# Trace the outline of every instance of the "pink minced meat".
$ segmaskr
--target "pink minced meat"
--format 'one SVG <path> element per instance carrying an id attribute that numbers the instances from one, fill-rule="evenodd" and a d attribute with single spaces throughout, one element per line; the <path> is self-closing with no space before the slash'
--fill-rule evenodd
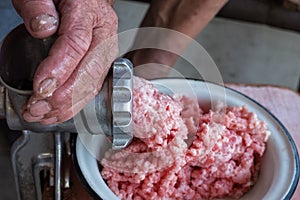
<path id="1" fill-rule="evenodd" d="M 229 197 L 238 198 L 248 191 L 255 182 L 257 178 L 260 166 L 259 158 L 263 155 L 269 133 L 264 122 L 258 119 L 254 113 L 248 111 L 246 107 L 224 107 L 218 110 L 204 113 L 196 101 L 180 95 L 172 97 L 159 93 L 152 84 L 145 80 L 136 77 L 134 93 L 134 135 L 137 137 L 129 147 L 121 151 L 109 150 L 101 163 L 103 167 L 101 174 L 113 192 L 121 199 L 151 199 L 155 200 L 162 199 L 190 199 L 197 200 Z"/>
<path id="2" fill-rule="evenodd" d="M 133 93 L 134 99 L 133 108 L 134 136 L 141 139 L 151 150 L 155 150 L 167 147 L 170 142 L 176 137 L 179 137 L 185 139 L 187 136 L 187 131 L 181 116 L 180 115 L 182 108 L 181 103 L 177 101 L 166 95 L 162 95 L 154 86 L 147 81 L 136 77 L 134 80 L 134 89 Z"/>

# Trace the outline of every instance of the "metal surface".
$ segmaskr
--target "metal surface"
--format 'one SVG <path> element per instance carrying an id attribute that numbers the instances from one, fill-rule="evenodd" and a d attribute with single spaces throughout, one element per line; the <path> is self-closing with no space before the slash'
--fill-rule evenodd
<path id="1" fill-rule="evenodd" d="M 64 149 L 64 156 L 63 160 L 66 161 L 64 167 L 63 165 L 64 172 L 62 176 L 63 176 L 63 188 L 65 189 L 69 189 L 71 187 L 70 180 L 70 176 L 71 162 L 68 162 L 68 160 L 71 161 L 71 133 L 65 133 L 64 135 L 63 142 L 64 146 L 63 151 Z"/>
<path id="2" fill-rule="evenodd" d="M 76 132 L 96 135 L 97 134 L 104 134 L 112 141 L 114 149 L 120 149 L 126 147 L 131 141 L 133 137 L 132 134 L 132 106 L 133 102 L 132 99 L 133 77 L 133 67 L 130 61 L 123 58 L 119 58 L 114 61 L 112 68 L 112 70 L 104 83 L 100 92 L 79 114 L 74 117 L 74 123 L 76 127 Z"/>
<path id="3" fill-rule="evenodd" d="M 2 84 L 17 94 L 32 94 L 32 82 L 35 70 L 39 64 L 48 54 L 50 48 L 55 40 L 57 36 L 54 35 L 45 39 L 38 39 L 31 36 L 26 30 L 24 24 L 21 24 L 13 30 L 7 35 L 3 41 L 1 48 L 0 57 L 0 73 Z"/>
<path id="4" fill-rule="evenodd" d="M 34 180 L 35 187 L 37 200 L 41 200 L 43 195 L 43 187 L 41 181 L 41 173 L 44 172 L 44 173 L 48 171 L 50 172 L 50 176 L 51 175 L 53 174 L 54 166 L 54 155 L 51 153 L 43 153 L 33 158 L 33 164 L 32 164 Z M 46 178 L 45 176 L 44 178 Z"/>
<path id="5" fill-rule="evenodd" d="M 61 200 L 62 193 L 61 188 L 61 182 L 62 158 L 62 144 L 63 146 L 62 140 L 62 136 L 60 132 L 56 132 L 54 135 L 55 145 L 55 200 Z"/>
<path id="6" fill-rule="evenodd" d="M 20 138 L 14 142 L 11 151 L 11 156 L 16 186 L 17 191 L 18 199 L 27 200 L 38 199 L 38 194 L 42 189 L 39 183 L 34 181 L 37 179 L 37 166 L 47 165 L 47 166 L 51 167 L 51 163 L 45 164 L 45 160 L 37 160 L 37 158 L 42 158 L 46 154 L 53 152 L 54 145 L 53 140 L 53 133 L 48 133 L 40 134 L 25 130 Z M 40 163 L 43 162 L 44 164 Z M 39 188 L 39 190 L 36 189 Z"/>
<path id="7" fill-rule="evenodd" d="M 113 149 L 122 149 L 127 146 L 131 142 L 133 137 L 132 132 L 133 128 L 132 119 L 132 106 L 133 102 L 132 97 L 133 91 L 132 93 L 133 85 L 133 73 L 132 64 L 128 60 L 124 59 L 119 59 L 114 62 L 113 73 L 113 81 L 112 104 L 112 110 L 113 120 L 112 124 L 113 128 Z"/>

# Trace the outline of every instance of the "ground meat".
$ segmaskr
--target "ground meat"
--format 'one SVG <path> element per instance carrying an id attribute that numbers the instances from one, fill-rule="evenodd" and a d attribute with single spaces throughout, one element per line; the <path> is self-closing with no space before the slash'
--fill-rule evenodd
<path id="1" fill-rule="evenodd" d="M 238 198 L 250 189 L 257 179 L 260 164 L 259 159 L 264 153 L 266 142 L 270 134 L 264 122 L 258 119 L 254 113 L 248 111 L 246 107 L 221 107 L 217 110 L 204 113 L 197 102 L 186 97 L 178 95 L 170 97 L 160 93 L 147 81 L 140 79 L 135 79 L 134 100 L 134 115 L 135 135 L 144 137 L 135 138 L 132 144 L 127 148 L 121 151 L 108 151 L 101 163 L 103 167 L 101 174 L 113 192 L 121 199 L 156 199 L 179 199 L 191 199 L 195 200 L 221 198 L 227 197 Z"/>
<path id="2" fill-rule="evenodd" d="M 133 108 L 134 136 L 141 139 L 151 150 L 156 150 L 166 148 L 170 142 L 174 139 L 175 135 L 184 139 L 187 137 L 187 131 L 181 116 L 180 115 L 182 108 L 181 103 L 177 101 L 171 97 L 166 95 L 162 95 L 155 87 L 146 80 L 135 77 L 134 82 L 135 86 L 133 92 L 134 99 Z"/>

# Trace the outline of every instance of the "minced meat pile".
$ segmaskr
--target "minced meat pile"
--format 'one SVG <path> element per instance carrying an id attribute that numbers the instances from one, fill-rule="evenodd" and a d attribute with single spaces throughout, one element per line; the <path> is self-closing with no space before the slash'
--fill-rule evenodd
<path id="1" fill-rule="evenodd" d="M 260 158 L 266 149 L 266 142 L 270 133 L 267 129 L 265 122 L 258 119 L 256 115 L 245 107 L 219 106 L 217 110 L 211 110 L 204 112 L 199 105 L 198 101 L 179 94 L 171 96 L 160 93 L 151 82 L 135 77 L 134 82 L 133 103 L 134 140 L 128 147 L 120 151 L 109 150 L 101 162 L 102 167 L 101 174 L 111 189 L 120 199 L 129 200 L 155 200 L 184 199 L 191 200 L 226 198 L 239 198 L 255 184 L 260 167 Z"/>

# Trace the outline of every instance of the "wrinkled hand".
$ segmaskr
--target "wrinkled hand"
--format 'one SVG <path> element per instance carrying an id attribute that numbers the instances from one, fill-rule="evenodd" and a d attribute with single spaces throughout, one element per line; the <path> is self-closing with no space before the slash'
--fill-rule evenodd
<path id="1" fill-rule="evenodd" d="M 71 118 L 85 106 L 99 91 L 105 78 L 111 64 L 118 54 L 117 41 L 117 16 L 109 3 L 104 0 L 91 0 L 87 1 L 77 0 L 12 0 L 17 11 L 24 20 L 24 24 L 31 35 L 37 38 L 45 38 L 57 32 L 58 37 L 51 49 L 47 58 L 39 65 L 34 77 L 33 89 L 34 93 L 30 98 L 27 104 L 23 106 L 23 116 L 26 121 L 33 122 L 39 122 L 42 124 L 50 124 L 63 122 Z"/>

